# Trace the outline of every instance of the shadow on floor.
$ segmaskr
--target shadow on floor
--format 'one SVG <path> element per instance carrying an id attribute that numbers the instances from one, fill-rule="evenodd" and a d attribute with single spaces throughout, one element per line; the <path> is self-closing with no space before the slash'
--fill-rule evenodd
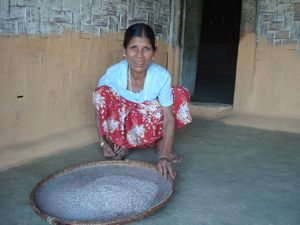
<path id="1" fill-rule="evenodd" d="M 177 131 L 174 149 L 184 155 L 184 161 L 176 167 L 178 174 L 175 190 L 171 200 L 166 207 L 159 212 L 133 224 L 160 225 L 219 225 L 223 224 L 238 225 L 293 225 L 300 224 L 300 134 L 269 131 L 243 127 L 226 125 L 217 120 L 207 120 L 195 117 L 193 123 Z M 97 149 L 98 144 L 92 144 L 87 146 L 35 161 L 28 164 L 13 168 L 0 173 L 0 213 L 0 225 L 42 225 L 47 223 L 36 215 L 29 205 L 28 198 L 32 189 L 38 182 L 51 173 L 66 167 L 79 163 L 103 160 Z M 133 152 L 129 159 L 148 161 L 153 164 L 156 160 L 157 156 L 152 150 L 146 149 Z"/>

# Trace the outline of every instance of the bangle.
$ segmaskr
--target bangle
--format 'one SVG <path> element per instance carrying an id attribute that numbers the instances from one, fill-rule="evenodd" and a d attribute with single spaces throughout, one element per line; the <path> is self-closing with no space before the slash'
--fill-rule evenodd
<path id="1" fill-rule="evenodd" d="M 106 142 L 102 140 L 101 140 L 100 144 L 100 148 L 102 148 L 105 144 Z"/>
<path id="2" fill-rule="evenodd" d="M 163 160 L 167 160 L 165 161 L 171 162 L 170 158 L 165 155 L 161 155 L 160 157 L 159 155 L 158 161 Z"/>

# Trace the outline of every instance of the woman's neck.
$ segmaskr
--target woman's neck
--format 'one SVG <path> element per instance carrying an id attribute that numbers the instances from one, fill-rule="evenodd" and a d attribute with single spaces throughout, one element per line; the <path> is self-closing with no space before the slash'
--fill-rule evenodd
<path id="1" fill-rule="evenodd" d="M 146 72 L 140 73 L 133 72 L 129 67 L 129 72 L 131 73 L 128 73 L 132 76 L 130 77 L 136 80 L 136 81 L 140 81 L 145 79 L 146 75 Z"/>
<path id="2" fill-rule="evenodd" d="M 146 73 L 135 73 L 133 74 L 129 67 L 128 70 L 128 87 L 127 85 L 128 90 L 133 91 L 131 92 L 136 92 L 136 93 L 141 91 L 142 90 L 143 90 L 145 78 L 146 77 Z"/>

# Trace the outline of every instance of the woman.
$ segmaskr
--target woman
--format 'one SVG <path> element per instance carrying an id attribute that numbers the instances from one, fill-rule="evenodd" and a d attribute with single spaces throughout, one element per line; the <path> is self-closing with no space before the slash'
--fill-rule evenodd
<path id="1" fill-rule="evenodd" d="M 118 160 L 123 159 L 129 152 L 130 148 L 140 148 L 157 146 L 157 151 L 159 155 L 158 162 L 158 166 L 159 170 L 164 177 L 173 180 L 175 179 L 175 172 L 172 168 L 171 163 L 179 158 L 172 150 L 175 129 L 183 126 L 191 122 L 191 118 L 188 108 L 189 95 L 186 89 L 182 87 L 171 87 L 171 77 L 167 70 L 152 61 L 156 50 L 154 33 L 151 27 L 143 23 L 139 23 L 130 26 L 125 33 L 123 45 L 124 49 L 124 55 L 126 59 L 110 67 L 99 81 L 98 86 L 93 95 L 93 99 L 99 120 L 100 146 L 103 152 L 105 158 Z"/>

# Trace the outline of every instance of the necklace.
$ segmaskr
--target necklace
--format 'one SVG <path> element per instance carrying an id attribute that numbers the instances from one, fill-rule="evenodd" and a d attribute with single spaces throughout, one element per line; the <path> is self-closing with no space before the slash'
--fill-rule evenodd
<path id="1" fill-rule="evenodd" d="M 132 88 L 131 79 L 131 72 L 129 66 L 128 68 L 128 83 L 129 83 L 128 87 L 131 92 L 133 92 Z"/>
<path id="2" fill-rule="evenodd" d="M 143 90 L 140 90 L 134 91 L 132 87 L 131 72 L 129 66 L 128 68 L 128 87 L 129 91 L 136 93 L 138 93 L 142 91 Z"/>

